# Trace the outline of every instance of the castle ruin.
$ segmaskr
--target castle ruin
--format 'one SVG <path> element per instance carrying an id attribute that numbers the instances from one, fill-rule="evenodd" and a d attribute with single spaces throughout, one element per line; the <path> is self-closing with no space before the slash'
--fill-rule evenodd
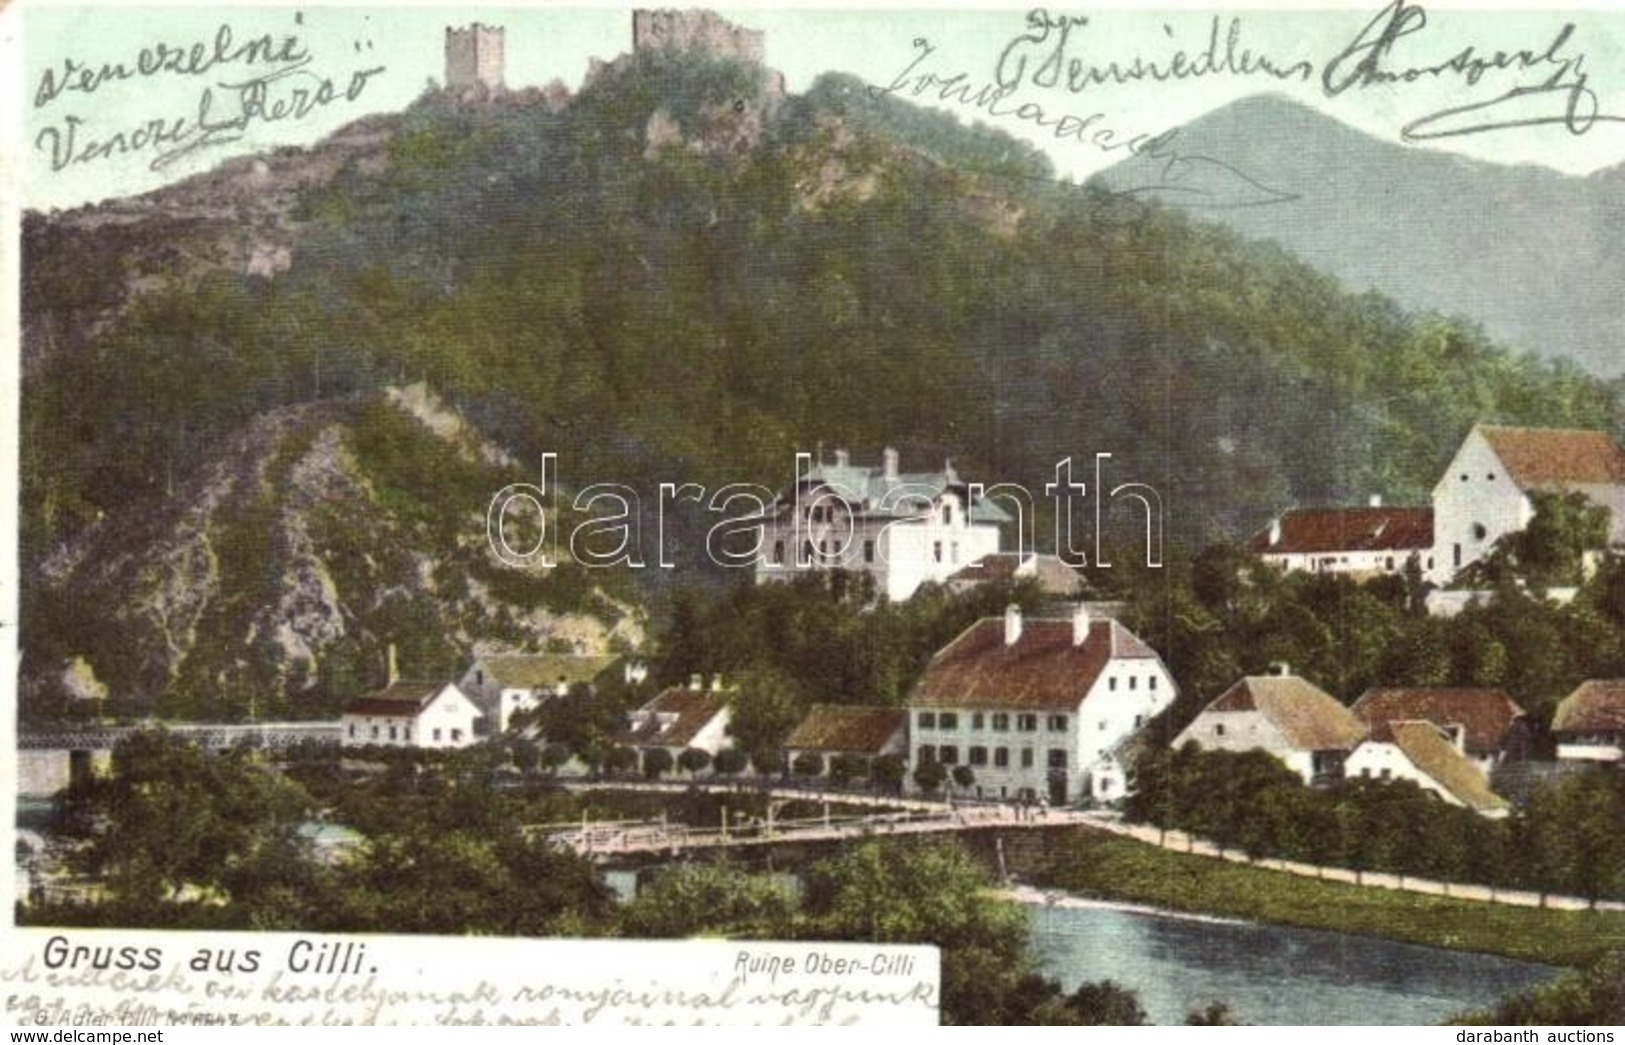
<path id="1" fill-rule="evenodd" d="M 445 80 L 447 89 L 457 92 L 481 91 L 492 94 L 504 91 L 504 28 L 475 23 L 464 29 L 447 27 L 445 38 Z"/>
<path id="2" fill-rule="evenodd" d="M 682 52 L 706 52 L 718 57 L 732 58 L 759 65 L 764 64 L 765 48 L 763 31 L 739 27 L 709 10 L 662 10 L 634 10 L 632 27 L 634 51 L 659 50 L 667 49 Z"/>

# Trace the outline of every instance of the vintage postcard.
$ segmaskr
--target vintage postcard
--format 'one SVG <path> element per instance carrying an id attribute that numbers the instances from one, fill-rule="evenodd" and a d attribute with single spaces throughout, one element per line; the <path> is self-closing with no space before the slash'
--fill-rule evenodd
<path id="1" fill-rule="evenodd" d="M 1459 1042 L 1547 1024 L 1625 1024 L 1625 13 L 1369 2 L 1322 10 L 1091 5 L 1046 7 L 84 6 L 26 1 L 3 10 L 5 372 L 4 787 L 14 806 L 1 996 L 11 1025 L 701 1023 L 1471 1025 Z"/>

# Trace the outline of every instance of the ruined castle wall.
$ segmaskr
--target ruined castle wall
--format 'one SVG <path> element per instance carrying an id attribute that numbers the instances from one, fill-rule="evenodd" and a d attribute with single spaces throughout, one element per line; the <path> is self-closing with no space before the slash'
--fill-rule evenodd
<path id="1" fill-rule="evenodd" d="M 736 26 L 711 11 L 656 10 L 638 10 L 633 12 L 633 45 L 635 50 L 671 49 L 686 52 L 707 52 L 716 56 L 762 64 L 765 59 L 764 32 Z"/>

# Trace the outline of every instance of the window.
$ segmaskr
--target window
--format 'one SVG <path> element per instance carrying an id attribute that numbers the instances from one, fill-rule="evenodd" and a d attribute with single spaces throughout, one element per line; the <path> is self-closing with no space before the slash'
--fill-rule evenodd
<path id="1" fill-rule="evenodd" d="M 378 726 L 375 725 L 371 727 L 371 738 L 376 740 L 379 736 L 380 730 Z"/>
<path id="2" fill-rule="evenodd" d="M 1049 769 L 1065 769 L 1067 766 L 1067 750 L 1052 748 L 1048 750 L 1047 764 Z"/>
<path id="3" fill-rule="evenodd" d="M 1371 774 L 1370 767 L 1362 767 L 1361 772 L 1361 777 L 1365 778 L 1369 778 Z"/>
<path id="4" fill-rule="evenodd" d="M 871 539 L 864 541 L 864 559 L 865 563 L 873 563 L 875 560 L 875 542 Z"/>
<path id="5" fill-rule="evenodd" d="M 917 762 L 922 763 L 927 763 L 935 761 L 936 757 L 935 748 L 931 745 L 921 745 L 917 750 Z"/>
<path id="6" fill-rule="evenodd" d="M 952 523 L 953 518 L 951 502 L 943 504 L 941 516 L 943 525 L 948 525 Z"/>
<path id="7" fill-rule="evenodd" d="M 1387 556 L 1384 563 L 1387 571 L 1392 572 L 1395 568 L 1395 559 L 1391 556 Z"/>
<path id="8" fill-rule="evenodd" d="M 1144 717 L 1143 715 L 1136 715 L 1134 721 L 1134 728 L 1138 729 L 1143 725 Z"/>
<path id="9" fill-rule="evenodd" d="M 1019 731 L 1026 732 L 1035 732 L 1038 728 L 1038 716 L 1035 714 L 1028 714 L 1024 713 L 1017 716 L 1017 727 Z"/>
<path id="10" fill-rule="evenodd" d="M 1465 473 L 1460 474 L 1460 481 L 1464 482 L 1468 482 L 1469 476 Z"/>
<path id="11" fill-rule="evenodd" d="M 1434 567 L 1434 558 L 1431 554 L 1427 559 L 1427 569 L 1431 571 Z"/>
<path id="12" fill-rule="evenodd" d="M 947 766 L 957 764 L 958 760 L 958 754 L 957 747 L 953 745 L 942 745 L 938 751 L 938 761 L 943 765 Z"/>
<path id="13" fill-rule="evenodd" d="M 1454 560 L 1454 567 L 1459 568 L 1462 564 L 1462 549 L 1460 543 L 1453 544 Z"/>
<path id="14" fill-rule="evenodd" d="M 1007 768 L 1009 764 L 1009 752 L 1007 748 L 1002 747 L 994 748 L 993 755 L 993 764 L 995 768 Z"/>
<path id="15" fill-rule="evenodd" d="M 410 743 L 412 739 L 412 729 L 410 725 L 408 725 L 403 728 L 403 739 Z"/>
<path id="16" fill-rule="evenodd" d="M 1494 473 L 1488 473 L 1486 476 L 1487 481 L 1493 482 L 1496 478 Z"/>
<path id="17" fill-rule="evenodd" d="M 1392 771 L 1388 768 L 1383 768 L 1380 772 L 1381 779 L 1386 780 L 1391 779 Z"/>
<path id="18" fill-rule="evenodd" d="M 1032 748 L 1024 748 L 1021 752 L 1021 768 L 1032 768 L 1034 764 L 1034 753 Z"/>
<path id="19" fill-rule="evenodd" d="M 957 713 L 944 712 L 939 715 L 938 722 L 939 728 L 945 730 L 958 729 L 957 718 Z"/>
<path id="20" fill-rule="evenodd" d="M 1100 731 L 1105 731 L 1108 727 L 1108 720 L 1099 720 L 1098 727 Z"/>
<path id="21" fill-rule="evenodd" d="M 1065 732 L 1068 727 L 1068 716 L 1064 715 L 1048 715 L 1047 726 L 1048 730 L 1052 732 Z"/>
<path id="22" fill-rule="evenodd" d="M 450 738 L 453 743 L 460 742 L 462 739 L 462 733 L 461 729 L 453 728 L 450 733 Z"/>
<path id="23" fill-rule="evenodd" d="M 992 716 L 992 730 L 1003 732 L 1009 730 L 1010 724 L 1009 715 L 1006 713 L 994 713 Z"/>
<path id="24" fill-rule="evenodd" d="M 972 722 L 971 729 L 979 731 L 985 729 L 985 715 L 979 712 L 972 715 Z"/>
<path id="25" fill-rule="evenodd" d="M 1138 676 L 1131 676 L 1128 680 L 1128 687 L 1131 691 L 1137 688 Z"/>
<path id="26" fill-rule="evenodd" d="M 811 565 L 814 557 L 814 548 L 812 542 L 809 540 L 804 543 L 802 561 L 802 565 Z"/>
<path id="27" fill-rule="evenodd" d="M 956 541 L 951 543 L 951 562 L 957 564 L 960 556 L 959 543 Z"/>
<path id="28" fill-rule="evenodd" d="M 480 686 L 484 686 L 484 674 L 482 670 L 476 672 L 476 685 Z M 781 546 L 782 548 L 782 541 Z"/>
<path id="29" fill-rule="evenodd" d="M 918 715 L 918 726 L 922 729 L 931 729 L 935 728 L 936 720 L 935 712 L 920 712 Z"/>
<path id="30" fill-rule="evenodd" d="M 1108 678 L 1108 687 L 1110 691 L 1116 691 L 1117 687 L 1117 678 L 1114 676 Z"/>
<path id="31" fill-rule="evenodd" d="M 980 746 L 973 746 L 968 749 L 968 761 L 971 766 L 985 766 L 988 760 L 986 747 Z"/>
<path id="32" fill-rule="evenodd" d="M 781 539 L 775 541 L 771 560 L 773 564 L 782 565 L 784 561 L 785 551 L 785 542 Z"/>
<path id="33" fill-rule="evenodd" d="M 933 561 L 939 563 L 943 561 L 943 546 L 941 541 L 935 541 L 933 544 Z"/>
<path id="34" fill-rule="evenodd" d="M 1225 736 L 1225 728 L 1224 724 L 1220 723 L 1214 726 L 1214 736 Z"/>
<path id="35" fill-rule="evenodd" d="M 827 539 L 820 539 L 819 544 L 819 553 L 821 557 L 827 557 L 829 553 L 829 543 Z"/>
<path id="36" fill-rule="evenodd" d="M 438 727 L 433 729 L 432 735 L 433 741 L 438 742 L 442 741 L 442 730 Z"/>
<path id="37" fill-rule="evenodd" d="M 1485 525 L 1481 523 L 1474 523 L 1471 529 L 1473 540 L 1482 542 L 1487 536 L 1487 529 Z"/>
<path id="38" fill-rule="evenodd" d="M 1153 691 L 1157 690 L 1158 686 L 1158 678 L 1154 675 L 1149 678 L 1148 688 Z"/>

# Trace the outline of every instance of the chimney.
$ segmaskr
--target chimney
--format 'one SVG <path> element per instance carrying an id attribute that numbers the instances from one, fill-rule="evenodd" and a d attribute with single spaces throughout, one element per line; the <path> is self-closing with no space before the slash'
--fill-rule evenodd
<path id="1" fill-rule="evenodd" d="M 1269 664 L 1269 675 L 1273 677 L 1289 677 L 1292 675 L 1290 664 L 1284 661 L 1276 661 Z"/>
<path id="2" fill-rule="evenodd" d="M 1378 508 L 1382 507 L 1383 498 L 1381 494 L 1371 494 L 1368 501 L 1368 506 L 1372 508 Z"/>
<path id="3" fill-rule="evenodd" d="M 886 447 L 883 452 L 883 477 L 888 481 L 895 482 L 899 475 L 899 458 L 898 453 L 893 447 Z"/>
<path id="4" fill-rule="evenodd" d="M 1073 640 L 1073 646 L 1082 646 L 1088 637 L 1091 624 L 1090 612 L 1086 604 L 1080 602 L 1074 609 L 1072 620 Z"/>
<path id="5" fill-rule="evenodd" d="M 1016 604 L 1010 604 L 1007 608 L 1005 614 L 1005 645 L 1014 646 L 1020 638 L 1022 631 L 1022 614 L 1020 606 Z"/>
<path id="6" fill-rule="evenodd" d="M 1268 540 L 1269 546 L 1273 547 L 1279 544 L 1282 538 L 1282 525 L 1280 517 L 1276 517 L 1271 520 L 1269 525 Z"/>
<path id="7" fill-rule="evenodd" d="M 399 676 L 397 656 L 397 650 L 394 643 L 390 643 L 388 647 L 387 680 L 387 685 L 392 686 L 399 680 Z"/>
<path id="8" fill-rule="evenodd" d="M 695 673 L 690 676 L 688 688 L 692 691 L 698 691 L 704 688 L 704 675 L 699 673 Z"/>
<path id="9" fill-rule="evenodd" d="M 840 468 L 845 468 L 849 467 L 849 455 L 847 450 L 843 448 L 837 448 L 834 452 L 836 466 Z"/>

